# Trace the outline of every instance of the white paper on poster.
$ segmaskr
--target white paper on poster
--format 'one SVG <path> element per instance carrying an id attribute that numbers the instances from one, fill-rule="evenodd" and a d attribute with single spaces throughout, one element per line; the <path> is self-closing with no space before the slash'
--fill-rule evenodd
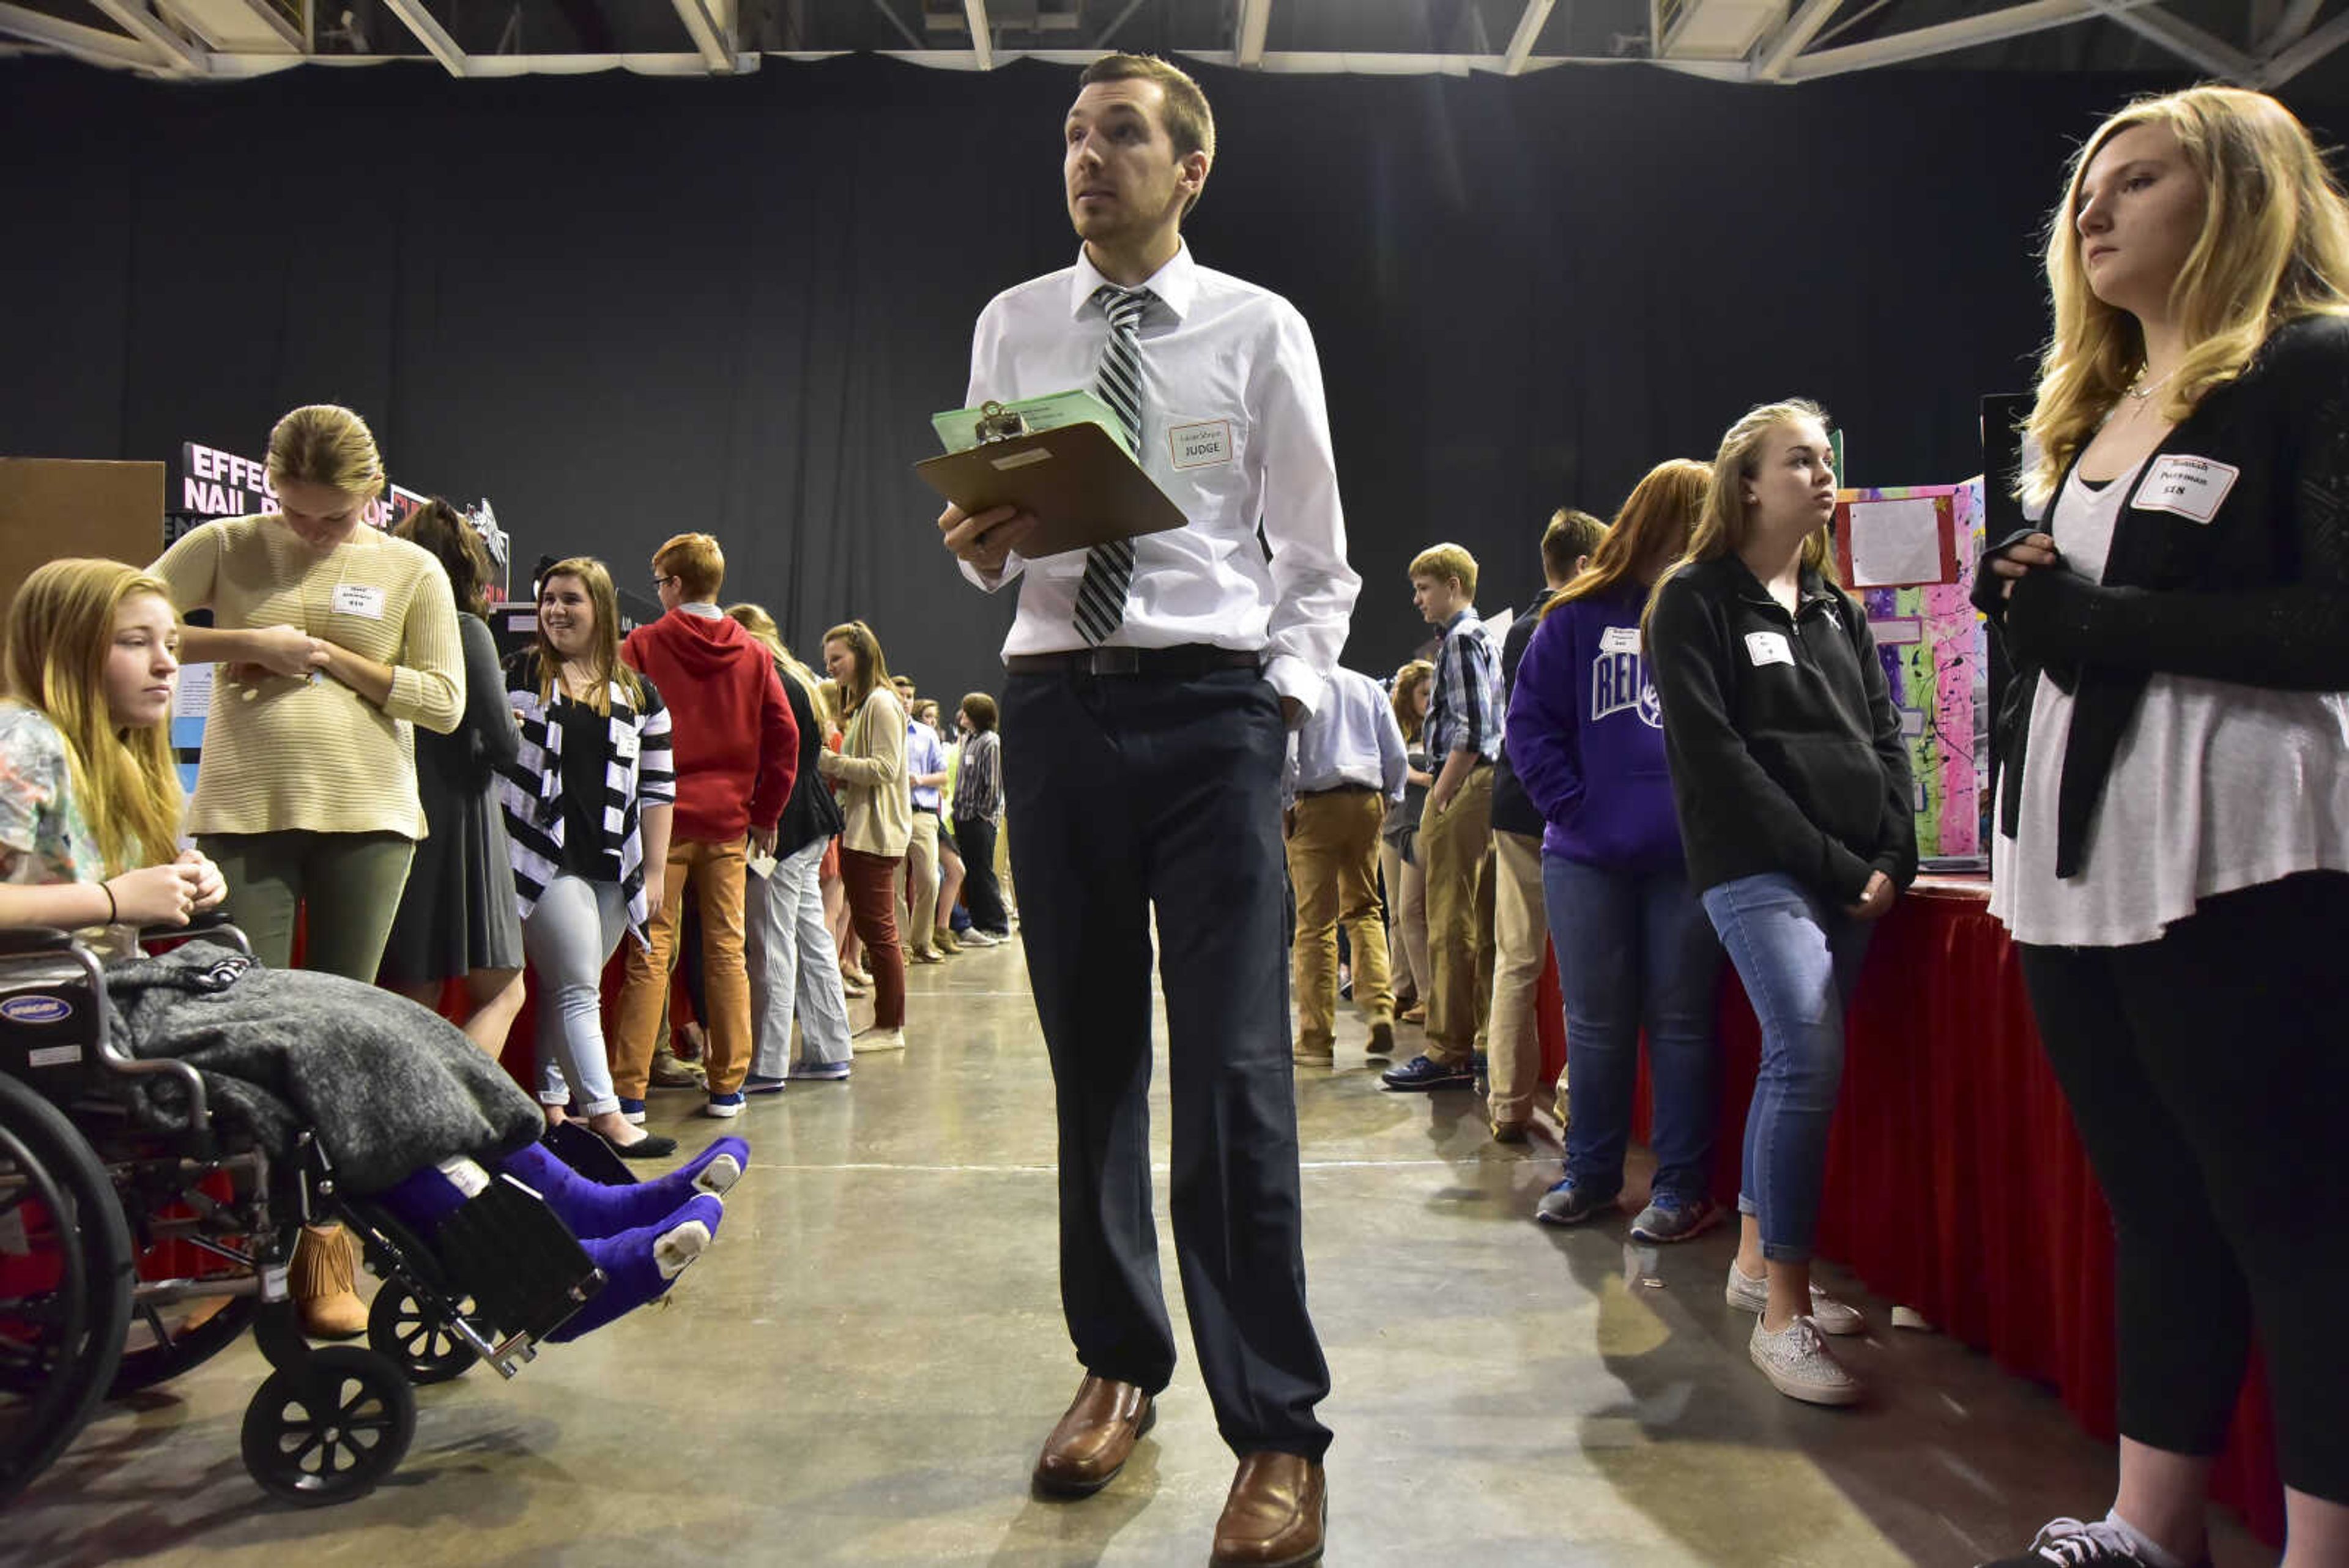
<path id="1" fill-rule="evenodd" d="M 1933 498 L 1906 499 L 1852 503 L 1847 510 L 1854 587 L 1940 582 L 1943 576 L 1938 508 Z"/>
<path id="2" fill-rule="evenodd" d="M 214 677 L 214 665 L 208 662 L 183 665 L 179 671 L 171 711 L 175 718 L 206 718 L 208 714 Z"/>
<path id="3" fill-rule="evenodd" d="M 1921 619 L 1913 616 L 1871 620 L 1869 624 L 1872 635 L 1878 647 L 1916 645 L 1924 641 L 1924 627 Z"/>

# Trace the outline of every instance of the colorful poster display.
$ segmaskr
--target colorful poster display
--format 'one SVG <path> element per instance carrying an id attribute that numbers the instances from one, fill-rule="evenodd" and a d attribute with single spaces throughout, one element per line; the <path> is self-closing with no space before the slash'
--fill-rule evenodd
<path id="1" fill-rule="evenodd" d="M 1982 814 L 1987 797 L 1988 724 L 1986 628 L 1969 601 L 1983 536 L 1983 487 L 1979 478 L 1961 485 L 1868 488 L 1839 493 L 1842 503 L 1942 502 L 1950 507 L 1955 556 L 1951 580 L 1909 587 L 1855 589 L 1868 617 L 1910 749 L 1920 856 L 1929 859 L 1962 859 L 1988 853 Z"/>

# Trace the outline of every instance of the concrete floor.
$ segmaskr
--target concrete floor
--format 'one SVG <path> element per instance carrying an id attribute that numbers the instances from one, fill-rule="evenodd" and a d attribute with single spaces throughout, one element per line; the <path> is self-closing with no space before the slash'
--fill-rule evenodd
<path id="1" fill-rule="evenodd" d="M 717 1244 L 661 1305 L 544 1355 L 507 1386 L 484 1370 L 419 1393 L 419 1428 L 404 1467 L 371 1497 L 335 1509 L 302 1511 L 266 1501 L 237 1459 L 237 1423 L 264 1368 L 248 1342 L 177 1382 L 108 1409 L 0 1522 L 0 1562 L 14 1565 L 365 1563 L 373 1568 L 546 1564 L 1158 1564 L 1202 1563 L 1233 1467 L 1187 1359 L 1127 1471 L 1095 1499 L 1070 1504 L 1030 1498 L 1028 1467 L 1078 1379 L 1058 1314 L 1050 1086 L 1016 945 L 914 970 L 909 1052 L 858 1058 L 851 1084 L 801 1084 L 732 1124 L 755 1147 Z M 2112 1453 L 2080 1435 L 2052 1399 L 1941 1338 L 1889 1328 L 1889 1307 L 1828 1270 L 1822 1278 L 1868 1308 L 1873 1333 L 1841 1344 L 1877 1395 L 1857 1412 L 1819 1411 L 1777 1397 L 1746 1362 L 1748 1319 L 1723 1303 L 1727 1233 L 1662 1252 L 1627 1246 L 1620 1222 L 1558 1232 L 1527 1218 L 1557 1168 L 1554 1139 L 1507 1151 L 1488 1141 L 1472 1097 L 1384 1095 L 1347 1024 L 1336 1070 L 1299 1071 L 1309 1270 L 1317 1322 L 1334 1373 L 1330 1563 L 1869 1568 L 1910 1563 L 1959 1567 L 2022 1546 L 2049 1516 L 2101 1512 L 2110 1496 Z M 717 1130 L 682 1093 L 657 1098 L 651 1126 L 698 1142 Z M 2274 1560 L 2231 1530 L 2218 1543 L 2220 1568 Z M 1161 1235 L 1170 1298 L 1178 1292 L 1170 1236 Z"/>

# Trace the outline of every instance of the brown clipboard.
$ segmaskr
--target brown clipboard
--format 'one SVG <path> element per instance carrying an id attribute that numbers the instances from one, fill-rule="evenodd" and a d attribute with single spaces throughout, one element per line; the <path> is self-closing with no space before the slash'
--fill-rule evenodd
<path id="1" fill-rule="evenodd" d="M 1182 528 L 1187 521 L 1182 511 L 1102 425 L 1082 422 L 980 442 L 966 451 L 922 460 L 914 465 L 916 473 L 939 494 L 972 514 L 1009 504 L 1035 514 L 1040 524 L 1019 553 L 1033 560 L 1126 537 Z"/>

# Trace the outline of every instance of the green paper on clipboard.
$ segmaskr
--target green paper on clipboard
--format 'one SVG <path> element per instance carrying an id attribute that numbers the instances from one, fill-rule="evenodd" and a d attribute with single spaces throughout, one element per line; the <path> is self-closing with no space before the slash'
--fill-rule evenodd
<path id="1" fill-rule="evenodd" d="M 999 404 L 1001 416 L 1017 416 L 1021 422 L 1015 428 L 1034 433 L 1081 423 L 1098 424 L 1123 447 L 1127 445 L 1120 422 L 1109 407 L 1090 391 L 1080 389 Z M 930 420 L 947 452 L 967 452 L 981 442 L 980 423 L 986 415 L 982 407 L 936 412 Z"/>

